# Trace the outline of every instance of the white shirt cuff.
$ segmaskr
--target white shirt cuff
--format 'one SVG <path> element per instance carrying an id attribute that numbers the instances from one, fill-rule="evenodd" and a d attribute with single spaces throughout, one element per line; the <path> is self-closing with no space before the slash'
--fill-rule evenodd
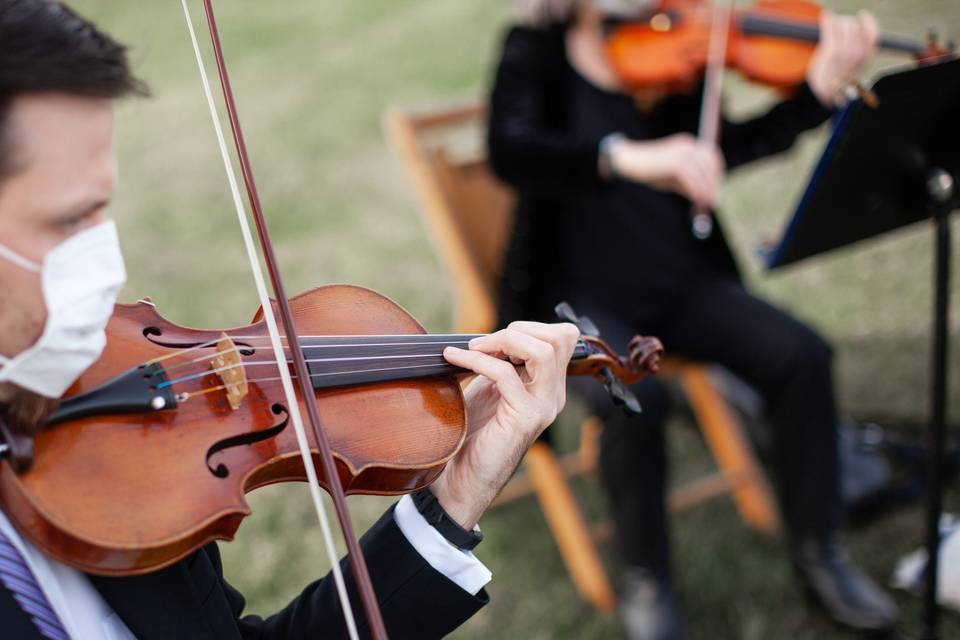
<path id="1" fill-rule="evenodd" d="M 410 496 L 406 495 L 397 503 L 394 513 L 394 519 L 401 531 L 410 543 L 431 566 L 471 595 L 475 595 L 492 579 L 492 573 L 471 551 L 459 549 L 448 542 L 417 510 Z"/>

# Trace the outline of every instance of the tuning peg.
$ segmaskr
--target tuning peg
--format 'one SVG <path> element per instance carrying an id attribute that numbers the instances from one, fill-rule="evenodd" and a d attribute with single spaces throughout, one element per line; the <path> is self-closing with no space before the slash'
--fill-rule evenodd
<path id="1" fill-rule="evenodd" d="M 588 316 L 578 316 L 575 312 L 570 304 L 566 302 L 561 302 L 555 306 L 554 312 L 560 320 L 564 322 L 569 322 L 577 326 L 581 333 L 586 336 L 599 337 L 600 331 L 594 322 Z"/>
<path id="2" fill-rule="evenodd" d="M 569 303 L 562 301 L 555 306 L 554 311 L 556 316 L 563 322 L 570 322 L 574 324 L 578 323 L 579 319 L 572 307 Z"/>
<path id="3" fill-rule="evenodd" d="M 642 413 L 642 409 L 638 400 L 635 396 L 618 377 L 616 377 L 608 367 L 603 370 L 604 380 L 603 385 L 611 397 L 614 403 L 623 407 L 624 411 L 629 415 L 638 415 Z"/>
<path id="4" fill-rule="evenodd" d="M 580 316 L 577 325 L 583 335 L 594 337 L 600 337 L 600 331 L 596 324 L 587 316 Z"/>

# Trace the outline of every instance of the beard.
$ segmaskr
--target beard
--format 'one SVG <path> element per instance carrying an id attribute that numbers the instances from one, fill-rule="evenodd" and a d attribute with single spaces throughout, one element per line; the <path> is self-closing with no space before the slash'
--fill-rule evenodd
<path id="1" fill-rule="evenodd" d="M 0 383 L 0 416 L 14 434 L 32 437 L 36 436 L 43 428 L 49 415 L 59 406 L 60 400 L 48 398 L 22 388 L 12 383 Z"/>

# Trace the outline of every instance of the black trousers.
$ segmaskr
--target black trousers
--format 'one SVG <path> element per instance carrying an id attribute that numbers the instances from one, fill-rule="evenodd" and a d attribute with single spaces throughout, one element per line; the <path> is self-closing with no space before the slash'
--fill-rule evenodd
<path id="1" fill-rule="evenodd" d="M 772 425 L 779 494 L 785 521 L 792 536 L 811 536 L 828 532 L 837 526 L 840 510 L 837 447 L 837 418 L 831 370 L 831 349 L 814 331 L 785 313 L 749 294 L 738 281 L 715 280 L 683 293 L 666 306 L 663 299 L 643 308 L 641 299 L 619 304 L 598 304 L 595 296 L 571 296 L 579 313 L 592 316 L 610 345 L 621 351 L 636 332 L 660 336 L 668 354 L 721 364 L 749 383 L 764 397 L 768 421 Z M 664 492 L 666 468 L 663 426 L 669 410 L 668 396 L 661 382 L 654 377 L 633 387 L 643 407 L 642 415 L 630 418 L 612 404 L 597 384 L 576 383 L 577 390 L 586 392 L 593 409 L 605 421 L 601 453 L 602 480 L 612 505 L 617 545 L 626 563 L 667 575 L 670 566 Z"/>

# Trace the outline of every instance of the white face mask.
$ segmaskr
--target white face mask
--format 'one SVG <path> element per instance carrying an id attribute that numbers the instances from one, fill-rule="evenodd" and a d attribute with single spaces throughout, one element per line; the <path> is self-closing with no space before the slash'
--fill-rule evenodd
<path id="1" fill-rule="evenodd" d="M 112 314 L 117 296 L 127 280 L 115 223 L 108 221 L 77 233 L 51 250 L 45 257 L 41 266 L 0 244 L 0 256 L 26 270 L 41 273 L 47 316 L 44 332 L 33 346 L 12 358 L 0 355 L 0 382 L 8 381 L 46 397 L 58 398 L 100 357 L 106 342 L 105 328 Z"/>

